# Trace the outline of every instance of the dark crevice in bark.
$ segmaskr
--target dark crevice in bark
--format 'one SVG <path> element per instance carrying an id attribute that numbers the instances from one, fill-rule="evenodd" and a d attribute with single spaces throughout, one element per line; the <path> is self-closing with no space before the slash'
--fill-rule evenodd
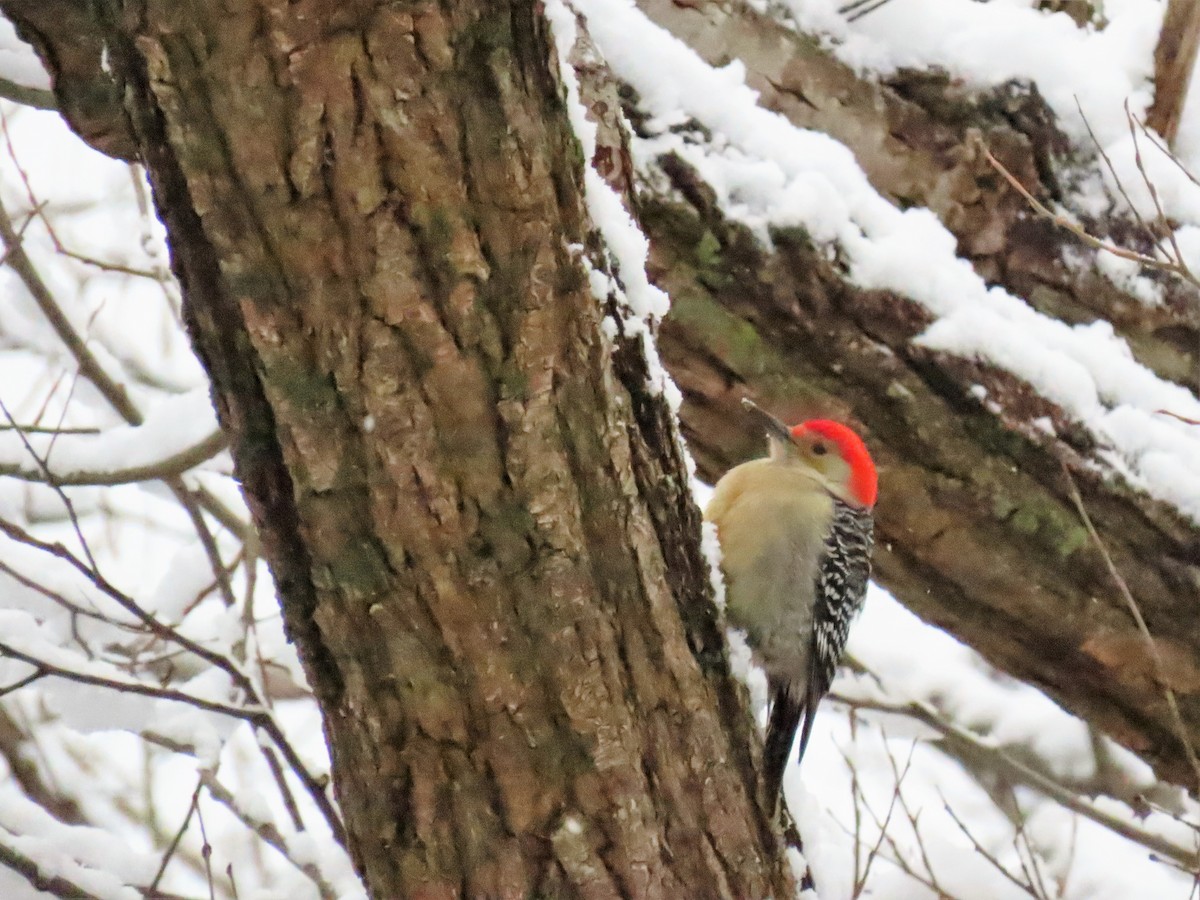
<path id="1" fill-rule="evenodd" d="M 143 60 L 116 29 L 106 34 L 115 71 L 125 85 L 129 114 L 152 183 L 157 212 L 168 231 L 172 267 L 185 296 L 184 315 L 191 338 L 214 383 L 214 403 L 223 427 L 236 441 L 233 451 L 236 472 L 259 529 L 284 608 L 288 609 L 284 625 L 309 665 L 326 676 L 313 682 L 326 708 L 335 709 L 341 703 L 342 687 L 339 668 L 320 638 L 313 616 L 316 606 L 309 556 L 300 533 L 291 478 L 283 460 L 273 414 L 255 365 L 256 356 L 245 333 L 241 313 L 221 277 L 220 261 L 195 212 L 186 177 L 173 153 Z"/>

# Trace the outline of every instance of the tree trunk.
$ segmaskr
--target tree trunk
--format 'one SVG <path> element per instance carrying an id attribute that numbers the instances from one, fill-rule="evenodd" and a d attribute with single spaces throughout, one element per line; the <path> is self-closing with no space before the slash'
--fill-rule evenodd
<path id="1" fill-rule="evenodd" d="M 650 386 L 637 341 L 612 348 L 576 246 L 599 247 L 582 199 L 582 159 L 567 118 L 547 24 L 535 3 L 394 4 L 385 2 L 188 4 L 161 0 L 112 6 L 104 42 L 169 238 L 192 339 L 213 380 L 216 404 L 278 587 L 288 627 L 323 710 L 349 846 L 372 894 L 380 898 L 466 896 L 785 896 L 795 890 L 756 790 L 752 726 L 727 664 L 672 412 Z"/>

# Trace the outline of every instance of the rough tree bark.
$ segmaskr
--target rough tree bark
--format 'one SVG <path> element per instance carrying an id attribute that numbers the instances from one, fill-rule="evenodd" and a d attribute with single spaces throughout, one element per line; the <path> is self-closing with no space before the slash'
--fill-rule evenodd
<path id="1" fill-rule="evenodd" d="M 168 234 L 193 342 L 213 381 L 216 404 L 295 640 L 323 712 L 350 849 L 374 897 L 785 896 L 795 887 L 757 793 L 751 722 L 730 674 L 699 547 L 699 521 L 668 405 L 651 391 L 638 341 L 612 350 L 577 247 L 599 248 L 582 200 L 582 160 L 565 111 L 548 25 L 535 3 L 250 2 L 226 4 L 110 3 L 96 22 Z M 14 2 L 5 10 L 28 31 L 47 28 L 44 5 Z"/>
<path id="2" fill-rule="evenodd" d="M 344 559 L 363 596 L 412 561 L 446 574 L 449 542 L 476 515 L 486 537 L 467 549 L 492 553 L 508 595 L 538 584 L 541 543 L 524 541 L 532 526 L 511 506 L 517 483 L 463 481 L 479 458 L 494 473 L 539 434 L 562 462 L 559 480 L 587 434 L 650 436 L 633 461 L 657 458 L 661 435 L 648 416 L 581 422 L 573 409 L 556 418 L 534 405 L 531 436 L 510 427 L 531 383 L 529 369 L 504 364 L 520 314 L 496 312 L 503 293 L 524 284 L 578 299 L 576 286 L 546 283 L 454 239 L 468 231 L 491 236 L 501 213 L 493 210 L 467 229 L 420 206 L 386 207 L 392 191 L 436 170 L 435 159 L 406 157 L 383 139 L 409 127 L 361 87 L 383 81 L 361 74 L 374 55 L 352 37 L 366 30 L 360 4 L 341 14 L 344 41 L 291 35 L 292 48 L 267 47 L 258 73 L 187 38 L 183 12 L 142 38 L 138 51 L 173 73 L 178 97 L 160 77 L 154 96 L 177 131 L 162 148 L 195 177 L 175 180 L 203 215 L 190 228 L 214 243 L 225 269 L 183 268 L 190 293 L 247 296 L 227 317 L 255 326 L 239 338 L 220 317 L 206 327 L 233 342 L 228 358 L 259 357 L 264 394 L 257 407 L 227 410 L 234 427 L 256 427 L 259 412 L 279 417 L 283 459 L 296 485 L 254 476 L 282 472 L 271 428 L 243 443 L 242 474 L 264 489 L 258 514 L 273 541 L 285 599 L 315 571 L 321 598 L 345 580 Z M 710 477 L 759 449 L 738 415 L 737 400 L 748 392 L 782 415 L 820 409 L 862 422 L 884 471 L 877 576 L 908 606 L 976 647 L 998 666 L 1034 682 L 1149 760 L 1163 778 L 1196 786 L 1140 638 L 1068 498 L 1062 466 L 1074 472 L 1087 506 L 1157 638 L 1193 745 L 1200 746 L 1200 533 L 1170 509 L 1087 467 L 1098 448 L 1059 411 L 1007 374 L 912 346 L 925 314 L 904 298 L 856 289 L 798 233 L 778 234 L 771 253 L 721 215 L 705 185 L 674 158 L 659 161 L 676 191 L 641 194 L 640 213 L 653 245 L 653 274 L 673 295 L 660 343 L 669 366 L 686 393 L 683 424 L 703 474 Z M 1166 284 L 1166 302 L 1152 309 L 1118 290 L 1092 267 L 1064 265 L 1064 251 L 1082 255 L 1071 239 L 1038 219 L 981 157 L 981 139 L 1036 195 L 1062 197 L 1056 157 L 1067 150 L 1035 92 L 1018 85 L 982 98 L 965 96 L 945 77 L 911 74 L 883 85 L 861 80 L 816 45 L 735 2 L 642 0 L 643 10 L 715 63 L 740 57 L 764 105 L 848 143 L 881 193 L 935 210 L 985 277 L 1069 323 L 1108 319 L 1142 362 L 1166 378 L 1194 385 L 1199 314 L 1194 296 Z M 401 683 L 422 728 L 459 739 L 466 708 L 485 749 L 511 734 L 511 719 L 446 669 L 449 680 Z M 363 326 L 412 334 L 385 371 L 408 373 L 388 392 L 342 409 L 357 371 L 328 318 L 361 294 Z M 561 196 L 504 210 L 502 215 L 580 224 L 561 198 L 577 192 L 561 163 L 550 162 Z M 389 239 L 449 261 L 432 272 L 401 266 L 373 281 L 375 252 Z M 387 527 L 383 543 L 362 531 L 371 518 L 347 518 L 347 497 L 373 494 L 380 473 L 394 486 L 375 519 Z M 190 119 L 225 130 L 243 114 L 255 116 L 253 140 L 213 145 L 179 124 Z M 347 167 L 344 160 L 376 159 L 354 141 L 379 140 L 393 165 L 370 191 L 346 191 L 377 166 Z M 363 711 L 336 705 L 361 681 L 362 661 L 314 656 L 310 665 L 354 675 L 326 700 L 353 719 Z M 476 773 L 486 752 L 460 749 L 415 783 L 431 786 L 442 771 Z M 465 356 L 499 385 L 494 394 L 464 391 L 461 370 L 439 364 Z M 258 90 L 241 103 L 199 77 L 223 66 Z M 392 320 L 394 283 L 428 293 L 418 319 Z M 29 29 L 38 9 L 68 0 L 0 0 L 0 8 Z M 231 162 L 278 175 L 225 194 Z M 383 588 L 424 597 L 455 583 L 425 576 Z M 404 475 L 401 453 L 425 460 L 448 452 L 447 469 Z M 465 324 L 478 296 L 498 324 L 480 332 Z M 601 352 L 579 332 L 571 347 L 555 344 L 547 358 Z M 470 181 L 473 203 L 503 175 L 468 154 L 487 179 Z M 685 503 L 650 504 L 660 535 Z M 43 15 L 38 47 L 71 40 Z M 266 72 L 306 91 L 287 102 L 266 81 Z M 394 519 L 402 501 L 431 513 L 417 525 Z M 438 135 L 451 159 L 463 160 L 459 130 Z M 579 493 L 582 519 L 614 493 Z M 440 101 L 472 85 L 442 77 L 435 82 Z M 521 85 L 487 75 L 495 95 L 510 100 Z M 322 607 L 315 595 L 293 607 L 298 624 Z M 324 646 L 320 616 L 309 634 L 297 626 L 302 645 Z M 426 549 L 400 564 L 389 541 Z M 696 578 L 691 557 L 669 566 L 677 578 Z M 359 115 L 382 120 L 375 137 L 357 129 Z M 582 389 L 555 382 L 556 398 L 602 384 L 584 379 Z M 554 130 L 537 134 L 564 153 L 570 144 Z M 344 615 L 361 617 L 370 604 L 344 599 Z M 537 242 L 550 261 L 541 272 L 572 270 Z M 296 127 L 282 142 L 267 140 L 282 121 Z M 363 758 L 365 744 L 340 752 L 338 763 Z M 301 316 L 300 295 L 313 307 L 296 329 L 284 315 Z M 349 228 L 354 217 L 403 228 Z M 459 394 L 478 398 L 475 414 L 456 406 Z M 494 33 L 479 28 L 470 45 L 484 49 Z M 692 619 L 693 647 L 713 647 Z M 1054 420 L 1056 437 L 1033 425 L 1043 415 Z M 431 65 L 441 58 L 425 49 L 412 65 Z M 305 253 L 316 243 L 356 252 Z M 436 39 L 413 26 L 418 50 Z M 159 22 L 165 5 L 150 4 L 147 22 Z M 504 602 L 483 591 L 488 616 Z M 969 389 L 977 383 L 989 389 L 986 406 Z M 490 118 L 469 102 L 460 115 Z M 455 644 L 429 663 L 445 667 Z M 140 141 L 159 152 L 144 122 Z M 1120 236 L 1136 244 L 1148 238 L 1126 229 Z M 266 40 L 246 27 L 237 40 Z M 439 438 L 416 447 L 414 435 Z"/>

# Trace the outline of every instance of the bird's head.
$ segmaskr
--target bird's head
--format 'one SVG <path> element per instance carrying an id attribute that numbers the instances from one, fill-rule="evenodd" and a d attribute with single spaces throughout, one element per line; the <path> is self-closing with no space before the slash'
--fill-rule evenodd
<path id="1" fill-rule="evenodd" d="M 768 434 L 771 458 L 785 464 L 799 466 L 835 496 L 851 504 L 869 509 L 875 505 L 878 488 L 877 473 L 869 452 L 861 438 L 845 424 L 825 419 L 812 419 L 790 427 L 763 410 L 747 398 L 742 403 Z"/>

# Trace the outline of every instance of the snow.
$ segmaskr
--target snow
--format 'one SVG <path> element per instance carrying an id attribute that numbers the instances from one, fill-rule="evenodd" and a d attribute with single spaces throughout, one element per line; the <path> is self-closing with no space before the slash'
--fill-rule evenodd
<path id="1" fill-rule="evenodd" d="M 98 434 L 40 434 L 8 430 L 0 433 L 0 470 L 28 472 L 31 477 L 40 477 L 46 467 L 54 478 L 68 478 L 80 472 L 93 473 L 102 478 L 105 473 L 150 466 L 183 452 L 207 439 L 219 430 L 208 389 L 203 387 L 179 396 L 164 398 L 147 412 L 145 421 L 139 426 L 118 426 L 105 429 Z"/>
<path id="2" fill-rule="evenodd" d="M 652 338 L 652 331 L 667 311 L 669 304 L 665 292 L 650 283 L 646 271 L 649 248 L 648 239 L 636 225 L 619 197 L 590 164 L 585 170 L 585 200 L 593 222 L 603 236 L 606 252 L 611 255 L 612 267 L 620 280 L 597 270 L 589 262 L 586 266 L 594 296 L 601 302 L 613 295 L 628 313 L 617 326 L 620 332 L 640 338 L 648 369 L 648 386 L 654 393 L 663 395 L 674 412 L 678 412 L 683 397 L 663 366 Z M 573 130 L 581 145 L 585 160 L 592 160 L 596 151 L 597 126 L 588 119 L 579 92 L 579 83 L 569 59 L 577 38 L 576 15 L 564 0 L 550 0 L 545 7 L 545 13 L 552 26 L 559 58 L 559 70 L 567 95 L 567 108 Z"/>
<path id="3" fill-rule="evenodd" d="M 1085 426 L 1121 463 L 1120 470 L 1136 485 L 1200 522 L 1200 480 L 1180 477 L 1200 456 L 1200 431 L 1155 412 L 1164 408 L 1187 418 L 1200 419 L 1200 402 L 1190 390 L 1164 381 L 1133 359 L 1126 344 L 1105 323 L 1071 326 L 1037 312 L 1022 299 L 987 284 L 956 252 L 956 240 L 927 208 L 899 209 L 875 192 L 848 149 L 824 134 L 796 129 L 780 115 L 758 107 L 738 61 L 718 70 L 707 66 L 691 49 L 643 17 L 629 0 L 578 0 L 576 5 L 588 18 L 590 33 L 619 78 L 631 83 L 658 124 L 659 136 L 633 145 L 641 166 L 667 152 L 678 153 L 710 183 L 727 215 L 748 225 L 767 243 L 769 225 L 802 225 L 819 240 L 835 243 L 848 263 L 850 278 L 861 287 L 894 291 L 922 304 L 937 319 L 917 341 L 925 347 L 988 362 L 1019 376 Z M 1083 74 L 1097 76 L 1083 61 L 1046 75 L 1046 92 L 1059 96 L 1058 84 L 1097 95 L 1089 102 L 1109 113 L 1102 121 L 1088 120 L 1101 136 L 1128 134 L 1123 105 L 1137 73 L 1113 80 L 1106 75 L 1082 84 Z M 1143 49 L 1158 19 L 1125 3 L 1115 10 L 1114 30 L 1099 49 L 1090 46 L 1085 62 L 1105 53 L 1104 74 L 1123 58 L 1110 44 Z M 1166 197 L 1170 209 L 1200 212 L 1200 191 L 1176 171 Z M 714 135 L 707 145 L 665 130 L 669 124 L 694 119 Z M 938 8 L 958 17 L 994 4 L 939 3 Z M 986 25 L 954 40 L 970 40 L 971 57 L 988 30 Z M 913 17 L 906 0 L 893 0 L 891 16 Z M 992 78 L 1011 77 L 1016 68 L 990 72 Z M 1113 137 L 1118 156 L 1123 138 Z M 1064 28 L 1056 19 L 1051 34 Z"/>
<path id="4" fill-rule="evenodd" d="M 1066 14 L 1047 15 L 1027 3 L 991 2 L 980 4 L 951 0 L 894 0 L 850 25 L 829 12 L 843 0 L 784 0 L 784 5 L 800 23 L 819 24 L 818 31 L 831 36 L 838 57 L 860 71 L 888 74 L 902 68 L 940 66 L 970 88 L 987 88 L 1014 79 L 1032 80 L 1077 144 L 1086 146 L 1089 137 L 1077 112 L 1077 104 L 1104 144 L 1128 132 L 1121 105 L 1126 97 L 1140 109 L 1151 101 L 1152 56 L 1164 5 L 1144 0 L 1106 0 L 1102 7 L 1108 23 L 1102 30 L 1078 28 Z"/>

